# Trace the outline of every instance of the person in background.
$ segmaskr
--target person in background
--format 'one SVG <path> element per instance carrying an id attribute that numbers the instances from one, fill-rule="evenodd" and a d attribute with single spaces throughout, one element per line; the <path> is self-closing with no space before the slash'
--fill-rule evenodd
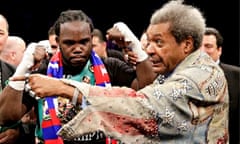
<path id="1" fill-rule="evenodd" d="M 0 90 L 2 91 L 3 88 L 7 85 L 8 79 L 13 74 L 15 70 L 14 66 L 11 65 L 1 60 L 0 61 L 1 77 L 0 75 L 1 81 Z M 7 19 L 1 13 L 0 16 L 0 53 L 1 53 L 5 46 L 8 38 L 9 32 L 9 27 Z M 19 137 L 19 128 L 15 128 L 9 129 L 4 132 L 3 133 L 2 128 L 0 130 L 0 143 L 10 142 L 12 143 L 16 142 Z M 2 127 L 2 125 L 0 126 Z"/>
<path id="2" fill-rule="evenodd" d="M 50 46 L 50 41 L 48 40 L 41 40 L 37 43 L 40 45 L 44 46 L 46 49 L 48 56 L 49 54 L 48 59 L 50 59 L 53 54 L 51 44 Z"/>
<path id="3" fill-rule="evenodd" d="M 2 90 L 8 85 L 9 77 L 13 75 L 15 71 L 15 66 L 13 65 L 17 64 L 17 63 L 19 59 L 16 56 L 14 62 L 11 60 L 8 61 L 11 63 L 7 63 L 7 62 L 3 60 L 5 56 L 5 50 L 7 43 L 9 35 L 9 25 L 7 19 L 1 13 L 0 16 L 0 55 L 4 56 L 2 58 L 0 61 L 0 80 L 1 78 L 0 89 L 2 95 Z M 31 144 L 35 141 L 33 137 L 29 137 L 30 135 L 29 136 L 26 130 L 25 132 L 24 125 L 21 121 L 13 122 L 11 121 L 5 124 L 2 123 L 2 120 L 0 123 L 0 143 L 18 144 L 20 143 Z M 5 104 L 6 108 L 15 106 L 10 104 L 11 105 L 6 105 Z M 24 120 L 25 116 L 27 116 L 28 115 L 23 115 L 20 119 Z M 19 42 L 23 45 L 22 46 L 23 49 L 24 45 L 25 44 L 20 42 L 21 40 L 20 41 L 16 41 L 14 42 Z M 0 119 L 4 118 L 4 116 L 0 116 Z M 18 50 L 21 52 L 18 54 L 21 54 L 22 50 Z M 11 111 L 7 112 L 11 114 Z M 8 95 L 10 93 L 7 93 L 7 97 Z M 26 102 L 24 98 L 24 103 Z M 10 38 L 12 40 L 11 35 Z M 1 95 L 0 99 L 2 99 Z M 14 53 L 11 54 L 15 55 Z M 17 51 L 16 54 L 18 53 Z M 19 58 L 21 57 L 20 55 Z"/>
<path id="4" fill-rule="evenodd" d="M 17 36 L 8 36 L 8 38 L 5 46 L 0 54 L 0 59 L 14 66 L 15 67 L 17 67 L 20 63 L 24 54 L 24 52 L 26 48 L 26 44 L 24 40 L 21 37 Z M 24 130 L 24 135 L 21 131 L 21 139 L 20 141 L 26 144 L 33 144 L 35 140 L 34 139 L 34 134 L 36 123 L 36 117 L 34 113 L 34 109 L 32 109 L 22 117 L 21 121 L 23 130 Z"/>
<path id="5" fill-rule="evenodd" d="M 229 107 L 229 128 L 230 144 L 233 143 L 238 143 L 240 142 L 239 137 L 239 116 L 240 110 L 239 112 L 240 106 L 239 108 L 240 84 L 239 82 L 240 78 L 240 67 L 223 63 L 220 59 L 222 54 L 223 42 L 223 38 L 220 32 L 215 28 L 211 27 L 207 27 L 203 38 L 202 45 L 200 49 L 205 52 L 212 57 L 212 58 L 223 70 L 225 74 L 228 83 L 229 95 L 229 102 L 230 100 Z"/>
<path id="6" fill-rule="evenodd" d="M 19 65 L 20 62 L 23 56 L 23 54 L 26 48 L 26 44 L 24 40 L 21 37 L 17 36 L 8 36 L 5 47 L 2 50 L 0 54 L 0 58 L 8 63 L 13 65 L 15 66 Z"/>
<path id="7" fill-rule="evenodd" d="M 56 53 L 59 49 L 58 42 L 57 44 L 56 37 L 57 37 L 55 33 L 54 26 L 51 26 L 48 31 L 48 38 L 50 45 L 51 49 L 51 53 L 50 57 Z"/>
<path id="8" fill-rule="evenodd" d="M 1 53 L 6 44 L 9 34 L 8 30 L 9 32 L 9 27 L 7 19 L 2 15 L 0 13 L 0 27 L 1 25 L 0 30 L 0 51 Z"/>
<path id="9" fill-rule="evenodd" d="M 175 144 L 184 143 L 196 143 L 223 144 L 228 143 L 228 111 L 229 105 L 228 84 L 221 68 L 213 61 L 211 57 L 199 49 L 205 30 L 205 19 L 199 9 L 191 5 L 184 4 L 183 1 L 171 0 L 155 11 L 150 18 L 150 22 L 146 30 L 147 38 L 148 42 L 146 51 L 152 64 L 152 68 L 155 73 L 159 74 L 154 82 L 137 91 L 131 88 L 115 86 L 109 87 L 101 87 L 67 79 L 57 79 L 38 74 L 27 76 L 12 77 L 11 81 L 23 80 L 27 79 L 33 91 L 40 97 L 46 97 L 55 95 L 67 97 L 70 99 L 77 99 L 77 103 L 81 104 L 83 96 L 88 101 L 89 105 L 75 116 L 72 120 L 62 126 L 58 131 L 58 136 L 68 140 L 76 139 L 80 136 L 86 137 L 87 135 L 99 131 L 103 132 L 107 136 L 111 137 L 124 143 L 171 143 Z M 123 23 L 117 23 L 115 26 L 124 36 L 125 41 L 131 39 L 131 46 L 135 46 L 132 36 Z"/>

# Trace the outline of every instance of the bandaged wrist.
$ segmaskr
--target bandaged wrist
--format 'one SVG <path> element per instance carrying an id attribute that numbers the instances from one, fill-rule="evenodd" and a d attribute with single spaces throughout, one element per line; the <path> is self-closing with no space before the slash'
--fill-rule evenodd
<path id="1" fill-rule="evenodd" d="M 142 49 L 141 44 L 139 41 L 133 41 L 135 42 L 131 42 L 129 46 L 129 47 L 133 49 L 132 50 L 136 55 L 137 53 L 138 59 L 137 57 L 137 62 L 139 62 L 143 61 L 148 58 L 148 56 L 146 52 Z"/>
<path id="2" fill-rule="evenodd" d="M 140 62 L 146 60 L 148 56 L 146 52 L 142 49 L 142 46 L 140 42 L 134 34 L 128 27 L 125 23 L 121 22 L 118 22 L 114 24 L 114 27 L 118 29 L 124 37 L 125 42 L 130 42 L 129 46 L 135 54 L 137 54 L 138 57 L 137 62 Z"/>
<path id="3" fill-rule="evenodd" d="M 24 90 L 25 85 L 25 81 L 9 81 L 9 86 L 16 90 L 20 91 Z"/>
<path id="4" fill-rule="evenodd" d="M 21 76 L 26 74 L 29 70 L 29 69 L 33 64 L 34 63 L 22 62 L 18 65 L 18 66 L 13 76 Z"/>
<path id="5" fill-rule="evenodd" d="M 19 65 L 18 65 L 16 70 L 13 76 L 20 76 L 25 74 L 34 64 L 34 58 L 33 54 L 35 50 L 36 43 L 30 43 L 26 49 L 26 51 L 25 51 L 22 59 Z"/>
<path id="6" fill-rule="evenodd" d="M 85 96 L 88 96 L 89 94 L 89 90 L 91 86 L 91 85 L 88 84 L 83 82 L 79 82 L 74 80 L 68 79 L 59 79 L 62 81 L 66 84 L 73 86 L 77 88 L 78 88 L 79 92 L 80 93 Z"/>

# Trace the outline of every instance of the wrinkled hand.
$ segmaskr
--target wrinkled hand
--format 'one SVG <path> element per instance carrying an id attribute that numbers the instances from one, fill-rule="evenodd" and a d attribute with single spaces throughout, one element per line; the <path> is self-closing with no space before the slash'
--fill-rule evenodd
<path id="1" fill-rule="evenodd" d="M 43 97 L 56 95 L 59 89 L 61 89 L 62 82 L 58 79 L 53 78 L 45 75 L 39 74 L 32 74 L 27 77 L 25 76 L 15 76 L 10 78 L 11 81 L 23 81 L 28 80 L 28 84 L 29 84 L 31 90 L 35 92 L 36 96 L 43 98 Z"/>
<path id="2" fill-rule="evenodd" d="M 19 129 L 9 129 L 1 133 L 0 134 L 0 144 L 14 144 L 18 138 L 20 134 Z"/>

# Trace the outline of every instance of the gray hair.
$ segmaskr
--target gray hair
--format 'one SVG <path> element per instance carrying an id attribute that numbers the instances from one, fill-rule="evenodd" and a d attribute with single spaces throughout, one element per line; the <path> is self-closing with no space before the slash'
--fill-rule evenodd
<path id="1" fill-rule="evenodd" d="M 201 45 L 202 40 L 205 29 L 206 24 L 205 23 L 205 19 L 199 9 L 190 5 L 183 4 L 183 1 L 177 0 L 173 0 L 163 5 L 163 7 L 155 11 L 152 16 L 150 20 L 150 24 L 166 23 L 170 23 L 169 31 L 175 38 L 177 43 L 179 43 L 186 39 L 190 36 L 192 37 L 194 42 L 193 47 L 194 45 L 194 50 L 198 49 Z"/>

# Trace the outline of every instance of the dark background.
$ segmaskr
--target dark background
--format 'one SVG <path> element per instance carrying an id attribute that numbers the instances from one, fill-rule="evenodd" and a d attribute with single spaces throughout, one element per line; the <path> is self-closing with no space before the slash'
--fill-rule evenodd
<path id="1" fill-rule="evenodd" d="M 69 9 L 82 9 L 87 15 L 91 17 L 95 26 L 104 32 L 113 25 L 116 21 L 124 21 L 139 38 L 143 31 L 148 25 L 151 14 L 158 8 L 168 0 L 137 0 L 133 1 L 127 0 L 117 0 L 119 1 L 111 0 L 87 0 L 89 1 L 77 0 L 46 1 L 42 0 L 40 1 L 10 0 L 4 0 L 0 7 L 0 11 L 8 20 L 10 27 L 10 35 L 17 35 L 22 37 L 27 43 L 32 42 L 36 42 L 48 38 L 47 31 L 57 18 L 61 11 Z M 235 65 L 240 66 L 239 51 L 239 1 L 237 0 L 185 0 L 185 3 L 194 5 L 201 10 L 206 18 L 207 26 L 215 27 L 220 31 L 224 38 L 223 53 L 221 59 L 223 62 Z"/>

